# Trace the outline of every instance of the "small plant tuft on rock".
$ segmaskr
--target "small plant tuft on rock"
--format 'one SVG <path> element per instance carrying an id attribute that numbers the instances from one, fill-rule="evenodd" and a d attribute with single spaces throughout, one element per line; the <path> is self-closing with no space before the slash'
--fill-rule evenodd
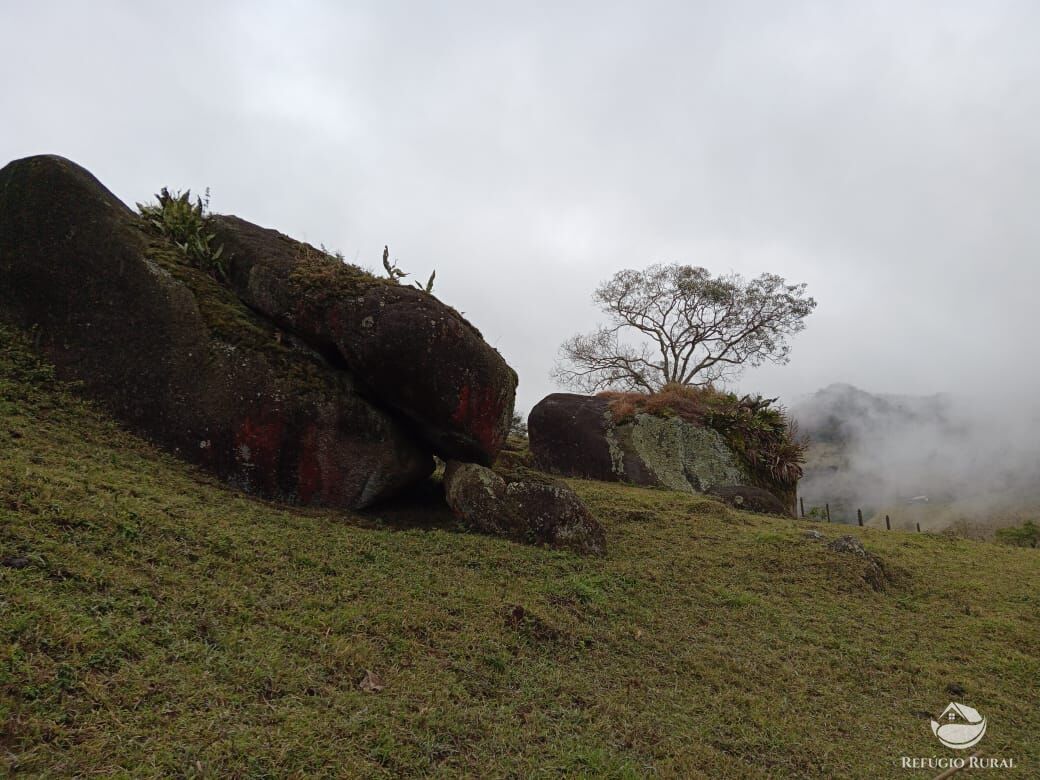
<path id="1" fill-rule="evenodd" d="M 402 279 L 410 275 L 398 267 L 396 260 L 390 261 L 388 245 L 385 245 L 382 260 L 384 269 L 388 277 L 395 282 L 400 283 Z M 436 277 L 436 272 L 434 269 L 424 286 L 419 282 L 413 282 L 416 288 L 432 295 L 434 282 Z"/>
<path id="2" fill-rule="evenodd" d="M 137 204 L 139 212 L 151 230 L 173 241 L 191 263 L 221 279 L 227 278 L 223 255 L 223 245 L 214 245 L 215 234 L 209 231 L 208 216 L 209 190 L 205 191 L 205 198 L 196 197 L 192 202 L 190 190 L 173 194 L 164 186 L 156 196 L 157 204 Z"/>

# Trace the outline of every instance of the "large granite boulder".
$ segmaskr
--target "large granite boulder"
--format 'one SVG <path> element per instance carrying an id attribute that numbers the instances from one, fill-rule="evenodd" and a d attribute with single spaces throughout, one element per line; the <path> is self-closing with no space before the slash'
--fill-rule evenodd
<path id="1" fill-rule="evenodd" d="M 287 236 L 231 216 L 214 218 L 213 227 L 229 258 L 229 282 L 244 302 L 342 364 L 361 380 L 370 396 L 405 416 L 439 456 L 490 464 L 505 442 L 511 420 L 517 377 L 498 352 L 485 342 L 478 330 L 453 309 L 423 291 L 375 277 Z"/>
<path id="2" fill-rule="evenodd" d="M 530 543 L 546 544 L 553 547 L 569 549 L 582 554 L 604 554 L 606 549 L 605 532 L 573 491 L 562 482 L 524 469 L 499 472 L 471 463 L 460 463 L 452 461 L 446 467 L 444 478 L 445 496 L 453 512 L 469 524 L 486 532 Z"/>
<path id="3" fill-rule="evenodd" d="M 651 480 L 640 460 L 631 457 L 626 458 L 625 453 L 610 445 L 614 426 L 607 398 L 565 393 L 556 393 L 548 396 L 533 407 L 528 418 L 529 445 L 537 467 L 548 472 L 605 481 L 628 481 L 636 483 L 647 483 Z"/>
<path id="4" fill-rule="evenodd" d="M 622 481 L 686 491 L 705 492 L 716 486 L 746 483 L 750 477 L 719 433 L 709 428 L 692 424 L 677 417 L 660 417 L 642 413 L 620 424 L 613 419 L 608 398 L 562 393 L 550 394 L 533 408 L 527 421 L 530 445 L 537 467 L 553 473 L 607 481 Z"/>
<path id="5" fill-rule="evenodd" d="M 14 161 L 0 171 L 0 318 L 32 332 L 40 349 L 64 378 L 79 380 L 83 389 L 131 428 L 244 489 L 269 497 L 298 503 L 355 507 L 367 505 L 429 475 L 433 466 L 428 447 L 403 423 L 365 398 L 371 387 L 332 364 L 315 349 L 248 309 L 227 287 L 186 263 L 172 244 L 147 233 L 141 220 L 84 169 L 61 157 L 41 156 Z M 512 390 L 496 386 L 497 402 Z M 477 385 L 477 393 L 493 394 L 486 385 Z M 469 420 L 465 404 L 459 418 Z"/>

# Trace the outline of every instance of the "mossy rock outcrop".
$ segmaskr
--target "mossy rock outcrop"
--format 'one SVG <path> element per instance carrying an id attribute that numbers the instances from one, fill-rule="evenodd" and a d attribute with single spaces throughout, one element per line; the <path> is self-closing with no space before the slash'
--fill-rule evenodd
<path id="1" fill-rule="evenodd" d="M 530 447 L 537 467 L 551 473 L 607 481 L 621 481 L 691 492 L 710 493 L 726 486 L 747 485 L 753 482 L 753 475 L 719 432 L 709 427 L 692 423 L 677 416 L 662 416 L 639 412 L 618 422 L 613 415 L 610 401 L 607 397 L 556 393 L 546 397 L 533 408 L 528 419 Z M 771 507 L 786 506 L 783 501 L 774 497 Z M 776 485 L 775 494 L 786 495 L 787 489 Z"/>
<path id="2" fill-rule="evenodd" d="M 213 228 L 228 257 L 229 283 L 244 302 L 341 363 L 364 383 L 367 393 L 408 419 L 415 431 L 443 458 L 491 464 L 505 442 L 511 421 L 517 376 L 498 352 L 485 342 L 480 332 L 456 311 L 424 291 L 372 276 L 308 245 L 234 217 L 219 216 L 212 219 Z"/>
<path id="3" fill-rule="evenodd" d="M 0 171 L 0 318 L 29 332 L 39 350 L 55 365 L 60 378 L 73 380 L 130 428 L 251 493 L 296 503 L 356 507 L 367 505 L 427 476 L 434 468 L 428 445 L 400 417 L 366 399 L 367 386 L 354 374 L 331 364 L 320 352 L 253 311 L 209 275 L 184 263 L 175 246 L 148 233 L 141 219 L 82 167 L 54 155 L 15 160 Z"/>

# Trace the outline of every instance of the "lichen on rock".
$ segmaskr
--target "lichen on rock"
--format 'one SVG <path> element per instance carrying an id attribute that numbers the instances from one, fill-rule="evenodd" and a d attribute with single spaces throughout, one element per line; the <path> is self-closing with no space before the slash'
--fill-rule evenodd
<path id="1" fill-rule="evenodd" d="M 662 418 L 640 413 L 634 421 L 621 427 L 628 429 L 628 440 L 631 446 L 654 475 L 659 485 L 676 490 L 705 492 L 717 485 L 739 483 L 747 480 L 747 476 L 720 434 L 709 428 L 693 426 L 676 417 Z"/>
<path id="2" fill-rule="evenodd" d="M 797 482 L 799 452 L 797 442 L 785 452 L 790 436 L 782 412 L 765 408 L 761 402 L 746 402 L 724 394 L 688 388 L 655 395 L 623 394 L 591 396 L 555 392 L 534 406 L 528 420 L 530 447 L 536 466 L 549 472 L 571 476 L 658 486 L 689 492 L 708 492 L 719 486 L 752 485 L 772 493 L 783 506 L 793 507 L 794 489 Z M 793 457 L 778 472 L 784 479 L 775 476 L 771 458 Z M 676 401 L 679 412 L 667 404 Z"/>
<path id="3" fill-rule="evenodd" d="M 495 471 L 477 464 L 448 462 L 444 476 L 445 497 L 449 506 L 455 514 L 469 524 L 485 532 L 524 542 L 568 549 L 583 554 L 604 554 L 606 547 L 605 532 L 574 492 L 563 482 L 526 469 Z"/>

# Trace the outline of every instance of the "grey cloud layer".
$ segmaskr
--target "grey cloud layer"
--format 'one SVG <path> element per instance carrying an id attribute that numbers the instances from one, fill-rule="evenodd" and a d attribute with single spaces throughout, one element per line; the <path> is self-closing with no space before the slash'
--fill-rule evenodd
<path id="1" fill-rule="evenodd" d="M 1031 3 L 820 3 L 526 4 L 298 4 L 217 3 L 174 14 L 131 3 L 2 3 L 0 9 L 7 35 L 0 78 L 0 151 L 5 160 L 48 150 L 84 163 L 127 202 L 144 199 L 161 185 L 212 187 L 213 205 L 376 265 L 385 242 L 403 266 L 423 278 L 436 267 L 439 294 L 471 317 L 521 374 L 519 406 L 526 410 L 552 388 L 547 374 L 560 341 L 596 322 L 588 297 L 596 283 L 618 269 L 674 260 L 755 275 L 768 269 L 807 283 L 821 305 L 795 343 L 792 364 L 748 372 L 740 388 L 791 397 L 839 379 L 888 392 L 977 391 L 996 381 L 1029 397 L 1037 384 L 1032 331 L 1040 228 L 1032 213 L 1040 193 L 1040 56 L 1036 48 L 1040 9 Z"/>

